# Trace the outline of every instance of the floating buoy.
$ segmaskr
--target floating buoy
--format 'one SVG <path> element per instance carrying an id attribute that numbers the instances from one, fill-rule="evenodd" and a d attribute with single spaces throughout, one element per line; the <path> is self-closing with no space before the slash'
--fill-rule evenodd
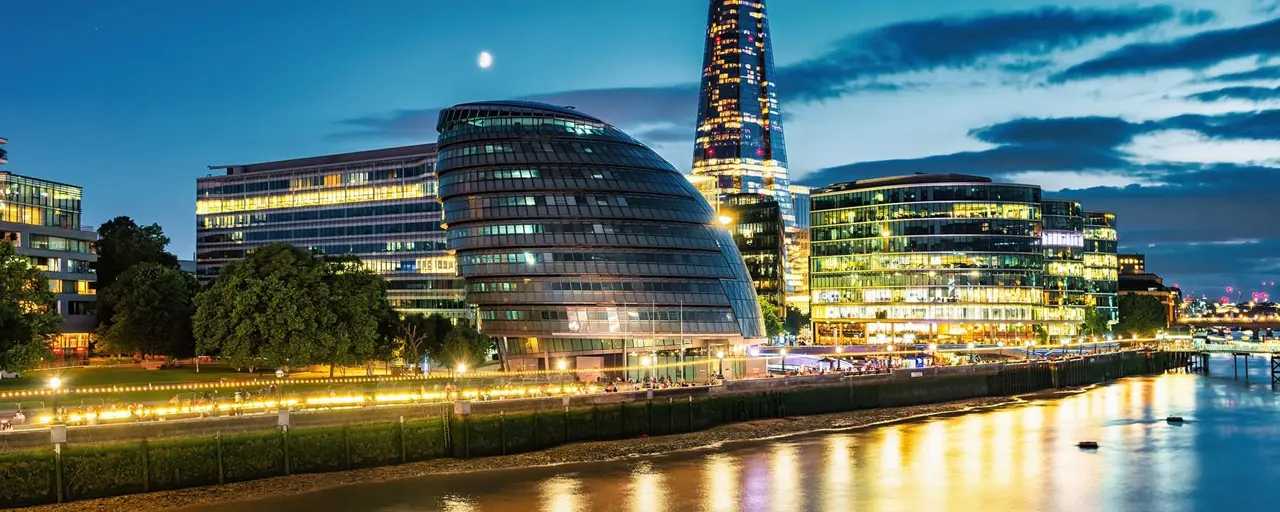
<path id="1" fill-rule="evenodd" d="M 1184 418 L 1180 416 L 1170 416 L 1166 418 L 1166 419 L 1168 423 L 1180 423 L 1184 422 Z"/>
<path id="2" fill-rule="evenodd" d="M 1097 449 L 1099 446 L 1096 441 L 1082 441 L 1077 444 L 1078 448 L 1087 449 Z"/>

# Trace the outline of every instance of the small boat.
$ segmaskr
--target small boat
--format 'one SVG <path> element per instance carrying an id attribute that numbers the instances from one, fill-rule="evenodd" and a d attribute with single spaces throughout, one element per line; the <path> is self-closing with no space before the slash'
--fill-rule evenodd
<path id="1" fill-rule="evenodd" d="M 1097 449 L 1100 445 L 1095 441 L 1082 441 L 1077 444 L 1078 448 L 1087 449 Z"/>
<path id="2" fill-rule="evenodd" d="M 1165 419 L 1169 423 L 1182 423 L 1184 422 L 1184 418 L 1180 416 L 1170 416 Z"/>

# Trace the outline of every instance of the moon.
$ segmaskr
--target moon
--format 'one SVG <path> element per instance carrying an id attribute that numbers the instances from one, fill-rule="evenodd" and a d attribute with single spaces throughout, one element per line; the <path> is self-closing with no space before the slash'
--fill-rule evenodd
<path id="1" fill-rule="evenodd" d="M 491 67 L 493 63 L 493 58 L 491 54 L 486 51 L 482 51 L 478 57 L 478 66 L 482 69 L 487 69 Z"/>

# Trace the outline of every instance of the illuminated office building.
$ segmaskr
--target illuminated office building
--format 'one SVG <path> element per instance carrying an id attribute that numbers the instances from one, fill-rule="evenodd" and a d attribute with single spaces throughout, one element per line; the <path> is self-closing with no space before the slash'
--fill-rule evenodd
<path id="1" fill-rule="evenodd" d="M 1145 255 L 1141 254 L 1118 254 L 1119 273 L 1126 275 L 1136 275 L 1145 274 Z"/>
<path id="2" fill-rule="evenodd" d="M 763 324 L 748 272 L 729 232 L 719 226 L 716 213 L 683 175 L 651 150 L 605 122 L 572 109 L 531 102 L 505 101 L 461 104 L 441 111 L 438 124 L 440 196 L 443 203 L 450 250 L 455 251 L 460 275 L 466 280 L 467 302 L 478 308 L 481 332 L 495 337 L 505 364 L 512 369 L 557 368 L 561 360 L 579 370 L 656 362 L 662 364 L 709 356 L 712 350 L 740 354 L 747 344 L 763 338 Z M 675 369 L 664 366 L 658 371 L 676 375 Z"/>
<path id="3" fill-rule="evenodd" d="M 1077 334 L 1080 324 L 1084 322 L 1088 298 L 1085 274 L 1084 251 L 1084 210 L 1078 201 L 1055 199 L 1045 199 L 1042 203 L 1042 223 L 1043 227 L 1042 244 L 1045 255 L 1046 272 L 1044 285 L 1045 293 L 1045 320 L 1061 320 L 1061 324 L 1047 324 L 1050 336 L 1068 336 Z"/>
<path id="4" fill-rule="evenodd" d="M 782 261 L 784 232 L 780 209 L 776 201 L 767 195 L 740 193 L 720 197 L 719 221 L 730 231 L 747 267 L 755 288 L 757 296 L 771 302 L 780 308 L 780 313 L 785 316 L 786 286 L 785 278 L 788 262 Z"/>
<path id="5" fill-rule="evenodd" d="M 791 243 L 787 252 L 788 264 L 787 285 L 789 292 L 787 298 L 788 306 L 796 309 L 807 315 L 810 311 L 809 274 L 810 248 L 810 219 L 811 191 L 810 187 L 792 184 L 790 187 L 797 228 L 788 239 Z"/>
<path id="6" fill-rule="evenodd" d="M 401 147 L 244 165 L 219 166 L 226 174 L 197 179 L 197 276 L 203 281 L 213 280 L 222 267 L 245 256 L 255 248 L 281 241 L 321 255 L 358 257 L 365 266 L 388 279 L 388 302 L 399 311 L 459 317 L 467 316 L 462 281 L 456 277 L 454 259 L 447 253 L 435 172 L 436 147 L 432 144 Z"/>
<path id="7" fill-rule="evenodd" d="M 95 291 L 91 284 L 97 279 L 89 264 L 97 260 L 91 245 L 97 238 L 96 231 L 81 228 L 82 187 L 17 175 L 0 170 L 0 238 L 14 244 L 17 254 L 26 256 L 32 264 L 44 272 L 55 295 L 57 311 L 63 318 L 59 334 L 49 341 L 55 356 L 66 358 L 85 358 L 97 324 L 94 314 Z M 0 149 L 0 163 L 5 163 L 3 151 Z M 0 145 L 8 142 L 0 137 Z"/>
<path id="8" fill-rule="evenodd" d="M 713 205 L 718 197 L 736 193 L 765 194 L 777 202 L 782 216 L 786 238 L 782 260 L 789 262 L 786 279 L 790 293 L 803 292 L 807 277 L 806 252 L 807 234 L 797 208 L 788 172 L 782 121 L 778 103 L 767 15 L 763 0 L 712 0 L 709 7 L 692 173 L 711 178 L 698 188 Z"/>
<path id="9" fill-rule="evenodd" d="M 812 191 L 811 311 L 816 344 L 961 342 L 987 340 L 1018 342 L 1034 338 L 1034 324 L 1051 324 L 1059 331 L 1062 321 L 1043 319 L 1045 298 L 1045 252 L 1041 244 L 1041 190 L 1038 186 L 994 183 L 989 178 L 953 174 L 929 175 L 924 174 L 844 182 Z"/>
<path id="10" fill-rule="evenodd" d="M 1087 291 L 1092 305 L 1111 323 L 1118 322 L 1117 296 L 1118 290 L 1118 259 L 1117 255 L 1118 239 L 1115 214 L 1110 212 L 1092 211 L 1085 211 L 1084 240 L 1084 266 Z"/>

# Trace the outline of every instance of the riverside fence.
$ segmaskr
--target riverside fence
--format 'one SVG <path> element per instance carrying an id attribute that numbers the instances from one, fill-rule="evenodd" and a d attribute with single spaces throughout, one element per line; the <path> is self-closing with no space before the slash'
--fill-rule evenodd
<path id="1" fill-rule="evenodd" d="M 228 483 L 302 473 L 326 472 L 452 457 L 479 457 L 530 452 L 572 442 L 621 439 L 697 431 L 728 423 L 758 419 L 916 405 L 982 397 L 1014 395 L 1058 387 L 1089 384 L 1126 376 L 1162 372 L 1178 361 L 1161 352 L 1120 352 L 1059 361 L 900 370 L 880 375 L 826 375 L 733 381 L 714 387 L 665 389 L 565 397 L 388 407 L 286 415 L 289 426 L 276 426 L 277 417 L 222 418 L 133 425 L 109 425 L 68 429 L 66 445 L 50 446 L 50 431 L 12 432 L 0 437 L 0 479 L 0 507 L 14 507 Z"/>

